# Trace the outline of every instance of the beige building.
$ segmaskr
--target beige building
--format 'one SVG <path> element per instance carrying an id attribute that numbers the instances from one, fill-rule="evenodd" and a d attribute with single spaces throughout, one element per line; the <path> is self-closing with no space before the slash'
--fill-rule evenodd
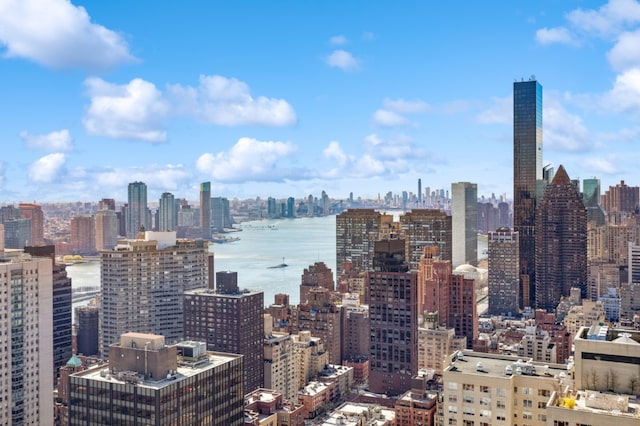
<path id="1" fill-rule="evenodd" d="M 589 328 L 584 327 L 580 329 L 574 339 L 575 355 L 575 373 L 576 389 L 583 389 L 640 395 L 640 332 L 634 331 L 612 329 L 605 326 L 594 325 Z"/>
<path id="2" fill-rule="evenodd" d="M 265 323 L 265 334 L 263 342 L 264 360 L 264 380 L 265 388 L 272 389 L 281 394 L 285 400 L 296 401 L 299 387 L 299 368 L 298 355 L 291 335 L 287 333 L 273 332 L 271 315 L 265 314 L 264 325 Z"/>
<path id="3" fill-rule="evenodd" d="M 328 353 L 325 349 L 321 339 L 317 337 L 312 337 L 309 331 L 301 331 L 298 335 L 291 335 L 295 351 L 298 367 L 298 389 L 305 387 L 317 374 L 323 367 L 329 363 Z"/>
<path id="4" fill-rule="evenodd" d="M 583 300 L 581 305 L 572 306 L 569 310 L 564 319 L 563 322 L 566 327 L 568 332 L 575 337 L 579 329 L 586 326 L 587 327 L 604 322 L 605 317 L 604 304 L 600 301 L 595 302 L 588 300 Z"/>
<path id="5" fill-rule="evenodd" d="M 4 317 L 0 324 L 0 360 L 0 424 L 42 424 L 53 424 L 53 344 L 53 287 L 52 260 L 48 258 L 36 258 L 21 251 L 10 251 L 0 252 L 0 287 Z"/>
<path id="6" fill-rule="evenodd" d="M 455 329 L 442 326 L 427 327 L 418 327 L 418 369 L 423 370 L 434 370 L 437 374 L 441 374 L 446 365 L 446 359 L 453 353 L 466 348 L 466 338 L 459 336 L 455 337 Z"/>
<path id="7" fill-rule="evenodd" d="M 523 425 L 541 426 L 547 424 L 547 416 L 546 406 L 552 394 L 560 389 L 567 371 L 566 366 L 555 364 L 544 364 L 509 356 L 462 351 L 450 359 L 450 363 L 443 372 L 444 387 L 440 409 L 441 417 L 436 424 L 445 425 Z"/>
<path id="8" fill-rule="evenodd" d="M 554 393 L 547 407 L 547 426 L 571 426 L 575 425 L 586 426 L 606 425 L 627 426 L 637 426 L 640 422 L 640 405 L 627 395 L 612 394 L 586 390 L 586 391 L 571 392 L 564 394 Z"/>
<path id="9" fill-rule="evenodd" d="M 543 330 L 539 330 L 536 325 L 530 325 L 526 327 L 525 334 L 521 340 L 517 347 L 517 352 L 519 357 L 527 359 L 531 359 L 534 361 L 550 363 L 555 362 L 557 357 L 556 347 L 550 338 L 549 333 Z"/>

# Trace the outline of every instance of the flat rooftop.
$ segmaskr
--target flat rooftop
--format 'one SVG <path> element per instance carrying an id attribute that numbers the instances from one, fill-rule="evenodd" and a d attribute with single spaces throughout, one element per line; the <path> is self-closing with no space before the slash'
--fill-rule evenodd
<path id="1" fill-rule="evenodd" d="M 482 376 L 503 377 L 510 375 L 506 373 L 507 367 L 511 367 L 513 375 L 516 375 L 516 367 L 521 365 L 522 375 L 537 376 L 544 376 L 553 377 L 562 373 L 567 374 L 567 365 L 559 364 L 551 364 L 532 361 L 531 358 L 519 358 L 516 356 L 483 353 L 470 351 L 463 351 L 463 357 L 452 355 L 457 359 L 446 368 L 444 372 L 461 372 L 467 374 Z M 534 366 L 535 372 L 529 373 L 524 371 L 528 369 L 524 365 Z"/>

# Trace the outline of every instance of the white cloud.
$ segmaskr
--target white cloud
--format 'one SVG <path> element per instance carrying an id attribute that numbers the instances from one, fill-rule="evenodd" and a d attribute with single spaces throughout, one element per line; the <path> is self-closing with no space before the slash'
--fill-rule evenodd
<path id="1" fill-rule="evenodd" d="M 54 131 L 47 134 L 38 135 L 36 134 L 31 134 L 26 131 L 22 131 L 19 135 L 29 148 L 50 151 L 70 151 L 73 147 L 73 140 L 68 129 L 63 129 L 59 131 Z"/>
<path id="2" fill-rule="evenodd" d="M 88 171 L 87 180 L 94 181 L 97 187 L 108 189 L 119 190 L 126 187 L 129 182 L 136 181 L 141 181 L 146 183 L 149 189 L 154 189 L 159 192 L 170 191 L 174 191 L 185 186 L 190 182 L 192 175 L 189 169 L 180 164 L 153 164 L 144 166 L 132 168 L 110 168 L 103 170 L 96 170 Z"/>
<path id="3" fill-rule="evenodd" d="M 405 126 L 410 124 L 410 121 L 405 117 L 395 112 L 381 109 L 379 109 L 374 112 L 372 119 L 375 125 L 383 127 L 392 127 Z"/>
<path id="4" fill-rule="evenodd" d="M 549 28 L 544 28 L 538 29 L 535 36 L 537 42 L 544 45 L 557 43 L 572 45 L 577 43 L 574 37 L 568 29 L 563 27 Z"/>
<path id="5" fill-rule="evenodd" d="M 606 110 L 617 112 L 628 112 L 635 115 L 640 114 L 640 68 L 635 68 L 624 72 L 616 77 L 613 88 L 602 96 L 600 101 Z"/>
<path id="6" fill-rule="evenodd" d="M 136 61 L 129 51 L 127 43 L 121 35 L 100 25 L 92 23 L 87 11 L 82 6 L 74 6 L 69 0 L 5 0 L 0 3 L 0 45 L 6 46 L 5 56 L 25 58 L 49 67 L 60 68 L 80 68 L 92 70 L 110 69 L 117 65 Z"/>
<path id="7" fill-rule="evenodd" d="M 612 67 L 616 70 L 621 71 L 640 65 L 640 29 L 633 32 L 627 32 L 620 34 L 616 43 L 612 49 L 607 53 L 607 57 Z"/>
<path id="8" fill-rule="evenodd" d="M 337 36 L 332 36 L 330 39 L 330 43 L 334 45 L 342 45 L 347 43 L 347 40 L 345 36 L 341 35 L 335 35 Z"/>
<path id="9" fill-rule="evenodd" d="M 505 97 L 493 97 L 491 100 L 492 104 L 482 112 L 476 116 L 477 122 L 484 124 L 508 124 L 513 122 L 513 101 L 512 96 L 507 96 Z"/>
<path id="10" fill-rule="evenodd" d="M 234 78 L 228 78 L 218 75 L 208 76 L 202 75 L 199 80 L 199 86 L 195 88 L 190 86 L 173 85 L 168 87 L 168 97 L 174 101 L 177 113 L 188 115 L 210 124 L 226 126 L 251 125 L 268 126 L 285 126 L 295 124 L 298 119 L 291 105 L 283 99 L 269 98 L 262 96 L 255 98 L 251 96 L 249 86 L 244 82 Z"/>
<path id="11" fill-rule="evenodd" d="M 300 174 L 300 171 L 283 167 L 277 167 L 280 160 L 291 156 L 298 150 L 293 143 L 274 141 L 261 141 L 243 136 L 228 152 L 221 152 L 216 154 L 208 153 L 203 154 L 196 160 L 196 169 L 202 173 L 210 176 L 217 181 L 224 182 L 267 181 L 280 181 Z"/>
<path id="12" fill-rule="evenodd" d="M 385 98 L 383 101 L 383 105 L 386 109 L 394 111 L 400 113 L 418 113 L 427 111 L 430 109 L 429 105 L 425 102 L 420 100 L 410 101 L 400 98 L 394 100 L 394 99 Z"/>
<path id="13" fill-rule="evenodd" d="M 329 66 L 339 68 L 345 71 L 351 71 L 357 69 L 359 66 L 359 61 L 350 53 L 340 49 L 338 49 L 333 51 L 330 55 L 326 57 L 326 61 Z"/>
<path id="14" fill-rule="evenodd" d="M 349 159 L 340 146 L 339 142 L 335 141 L 331 141 L 327 147 L 323 150 L 323 154 L 326 158 L 331 159 L 337 161 L 338 166 L 344 166 Z"/>
<path id="15" fill-rule="evenodd" d="M 122 139 L 130 139 L 154 142 L 166 141 L 166 132 L 163 128 L 162 122 L 169 111 L 169 105 L 155 85 L 139 78 L 131 80 L 128 84 L 122 85 L 112 84 L 98 78 L 88 78 L 85 82 L 91 102 L 83 119 L 83 123 L 87 132 L 92 135 L 99 135 Z"/>
<path id="16" fill-rule="evenodd" d="M 576 28 L 581 31 L 598 36 L 603 37 L 614 35 L 618 33 L 628 26 L 640 22 L 640 4 L 634 0 L 611 0 L 597 10 L 593 9 L 589 10 L 577 9 L 570 12 L 567 16 L 568 21 Z"/>
<path id="17" fill-rule="evenodd" d="M 550 150 L 575 152 L 582 151 L 587 151 L 593 148 L 594 144 L 593 136 L 591 136 L 579 116 L 569 113 L 563 106 L 553 95 L 546 97 L 543 108 L 544 130 L 544 146 Z"/>
<path id="18" fill-rule="evenodd" d="M 65 154 L 59 153 L 52 153 L 39 159 L 30 166 L 28 171 L 28 175 L 31 181 L 41 183 L 51 183 L 61 172 L 66 162 L 66 158 Z"/>
<path id="19" fill-rule="evenodd" d="M 612 158 L 595 157 L 585 159 L 584 163 L 586 167 L 592 171 L 594 175 L 601 174 L 599 173 L 608 174 L 615 174 L 619 172 L 619 171 L 616 165 L 620 162 L 610 159 Z"/>

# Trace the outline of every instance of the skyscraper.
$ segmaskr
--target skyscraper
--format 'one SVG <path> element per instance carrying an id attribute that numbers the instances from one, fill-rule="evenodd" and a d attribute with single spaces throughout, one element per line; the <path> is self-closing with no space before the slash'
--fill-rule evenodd
<path id="1" fill-rule="evenodd" d="M 158 229 L 160 232 L 171 231 L 177 231 L 177 207 L 174 196 L 173 194 L 166 192 L 161 195 L 159 202 L 159 208 L 158 212 L 159 220 Z"/>
<path id="2" fill-rule="evenodd" d="M 264 293 L 260 291 L 240 291 L 237 280 L 237 272 L 224 271 L 216 273 L 217 289 L 203 287 L 184 292 L 185 308 L 184 313 L 185 339 L 205 341 L 208 350 L 240 354 L 244 356 L 244 383 L 243 390 L 245 394 L 263 386 L 264 376 L 263 353 L 264 319 L 263 313 L 264 305 Z"/>
<path id="3" fill-rule="evenodd" d="M 95 221 L 95 236 L 96 250 L 98 251 L 112 249 L 117 244 L 118 230 L 118 220 L 117 213 L 113 210 L 109 210 L 103 209 L 96 212 Z"/>
<path id="4" fill-rule="evenodd" d="M 372 263 L 374 243 L 380 238 L 380 231 L 384 224 L 393 222 L 393 216 L 378 212 L 373 209 L 348 209 L 348 210 L 336 216 L 336 250 L 337 278 L 343 274 L 343 266 L 347 261 L 351 261 L 353 270 L 359 272 L 366 272 L 372 270 Z"/>
<path id="5" fill-rule="evenodd" d="M 528 81 L 515 82 L 513 87 L 514 165 L 514 230 L 519 233 L 520 284 L 520 293 L 523 297 L 523 302 L 528 299 L 533 300 L 535 292 L 535 246 L 537 191 L 537 182 L 542 180 L 542 143 L 543 139 L 542 130 L 542 87 L 536 80 L 532 79 Z"/>
<path id="6" fill-rule="evenodd" d="M 490 315 L 517 315 L 519 311 L 520 290 L 519 285 L 519 237 L 518 233 L 508 228 L 500 228 L 494 232 L 490 232 L 488 236 L 488 307 Z"/>
<path id="7" fill-rule="evenodd" d="M 8 318 L 0 322 L 0 334 L 5 342 L 0 346 L 0 379 L 2 383 L 0 390 L 2 404 L 0 404 L 0 424 L 20 425 L 25 424 L 53 424 L 53 399 L 51 395 L 53 387 L 53 355 L 52 260 L 46 257 L 36 258 L 21 252 L 7 253 L 0 253 L 0 289 L 4 295 L 4 315 Z"/>
<path id="8" fill-rule="evenodd" d="M 109 346 L 117 342 L 120 335 L 130 331 L 161 334 L 170 342 L 175 343 L 183 339 L 183 291 L 206 287 L 208 282 L 208 251 L 206 242 L 202 240 L 176 240 L 176 232 L 146 232 L 143 240 L 121 240 L 113 250 L 101 251 L 101 271 L 102 309 L 100 313 L 102 342 L 102 356 L 106 358 Z"/>
<path id="9" fill-rule="evenodd" d="M 27 245 L 34 246 L 44 245 L 44 215 L 40 205 L 32 203 L 19 203 L 20 216 L 31 220 L 31 240 Z"/>
<path id="10" fill-rule="evenodd" d="M 477 265 L 477 225 L 478 219 L 477 184 L 466 182 L 452 183 L 452 264 L 454 268 L 460 265 L 467 263 L 473 265 Z"/>
<path id="11" fill-rule="evenodd" d="M 145 183 L 141 182 L 133 182 L 128 185 L 128 204 L 126 210 L 126 237 L 131 239 L 135 238 L 142 225 L 146 231 L 151 229 L 148 222 L 147 191 L 147 187 Z"/>
<path id="12" fill-rule="evenodd" d="M 444 212 L 436 209 L 415 209 L 400 216 L 400 221 L 403 238 L 406 238 L 406 260 L 411 270 L 417 270 L 421 258 L 423 254 L 423 248 L 429 246 L 437 246 L 439 255 L 442 260 L 452 260 L 452 217 L 448 215 Z"/>
<path id="13" fill-rule="evenodd" d="M 587 222 L 593 223 L 596 226 L 603 226 L 605 223 L 605 214 L 603 209 L 600 204 L 600 180 L 596 178 L 583 179 L 583 202 L 587 210 Z"/>
<path id="14" fill-rule="evenodd" d="M 211 240 L 211 186 L 210 182 L 204 182 L 200 184 L 200 225 L 202 232 L 202 239 Z"/>
<path id="15" fill-rule="evenodd" d="M 368 281 L 370 289 L 370 364 L 369 387 L 372 392 L 394 395 L 400 394 L 410 389 L 412 376 L 417 373 L 418 353 L 417 335 L 418 321 L 418 292 L 417 271 L 409 271 L 409 266 L 405 259 L 405 241 L 401 239 L 376 240 L 374 250 L 373 271 L 368 273 Z"/>
<path id="16" fill-rule="evenodd" d="M 215 229 L 217 233 L 218 232 L 223 232 L 225 228 L 229 228 L 232 226 L 231 219 L 229 201 L 227 198 L 221 197 L 212 197 L 210 203 L 210 207 L 211 227 Z"/>
<path id="17" fill-rule="evenodd" d="M 569 178 L 562 164 L 558 169 L 551 184 L 547 186 L 538 206 L 536 218 L 536 283 L 535 302 L 536 308 L 545 309 L 549 311 L 555 309 L 562 296 L 569 296 L 571 287 L 581 288 L 582 299 L 587 298 L 587 230 L 586 211 L 580 195 Z"/>
<path id="18" fill-rule="evenodd" d="M 71 240 L 71 245 L 72 249 L 75 254 L 87 255 L 96 254 L 96 242 L 95 233 L 96 229 L 94 217 L 90 215 L 80 215 L 72 218 L 70 222 Z"/>

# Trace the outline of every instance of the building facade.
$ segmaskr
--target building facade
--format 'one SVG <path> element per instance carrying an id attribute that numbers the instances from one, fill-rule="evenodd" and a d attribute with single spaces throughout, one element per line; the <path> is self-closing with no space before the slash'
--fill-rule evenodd
<path id="1" fill-rule="evenodd" d="M 96 253 L 96 226 L 94 216 L 90 215 L 82 215 L 73 217 L 70 222 L 71 240 L 71 247 L 74 254 L 87 255 L 91 255 Z"/>
<path id="2" fill-rule="evenodd" d="M 489 233 L 488 238 L 488 288 L 489 314 L 497 315 L 517 316 L 519 309 L 521 296 L 519 292 L 520 288 L 519 283 L 520 279 L 519 268 L 519 233 L 508 228 L 500 228 L 494 232 Z"/>
<path id="3" fill-rule="evenodd" d="M 157 228 L 159 232 L 173 231 L 177 231 L 177 205 L 173 194 L 166 192 L 161 195 L 159 202 L 158 215 L 158 221 Z"/>
<path id="4" fill-rule="evenodd" d="M 436 209 L 415 209 L 400 216 L 400 223 L 402 235 L 406 242 L 406 259 L 411 270 L 417 270 L 424 248 L 430 246 L 438 246 L 438 254 L 441 260 L 452 260 L 452 217 L 448 215 L 444 212 Z"/>
<path id="5" fill-rule="evenodd" d="M 136 237 L 141 227 L 144 227 L 145 230 L 152 230 L 148 219 L 149 215 L 147 204 L 147 187 L 145 183 L 141 182 L 134 182 L 128 184 L 128 203 L 125 210 L 126 214 L 125 224 L 126 228 L 126 237 L 132 239 Z"/>
<path id="6" fill-rule="evenodd" d="M 477 184 L 466 182 L 460 182 L 458 183 L 452 183 L 452 204 L 451 208 L 452 218 L 452 264 L 454 268 L 465 263 L 477 266 L 477 231 L 478 215 Z"/>
<path id="7" fill-rule="evenodd" d="M 202 240 L 176 240 L 176 232 L 153 232 L 147 231 L 138 239 L 120 240 L 114 250 L 101 251 L 101 284 L 102 306 L 100 319 L 102 356 L 107 357 L 110 345 L 117 342 L 120 335 L 132 331 L 164 335 L 169 344 L 183 340 L 183 291 L 206 287 L 208 282 L 208 252 L 207 243 Z"/>
<path id="8" fill-rule="evenodd" d="M 96 212 L 95 219 L 95 235 L 96 251 L 113 249 L 117 243 L 118 231 L 118 220 L 117 213 L 113 210 L 100 210 Z"/>
<path id="9" fill-rule="evenodd" d="M 200 184 L 200 200 L 199 221 L 202 233 L 201 237 L 208 240 L 211 239 L 211 191 L 210 182 L 204 182 Z"/>

